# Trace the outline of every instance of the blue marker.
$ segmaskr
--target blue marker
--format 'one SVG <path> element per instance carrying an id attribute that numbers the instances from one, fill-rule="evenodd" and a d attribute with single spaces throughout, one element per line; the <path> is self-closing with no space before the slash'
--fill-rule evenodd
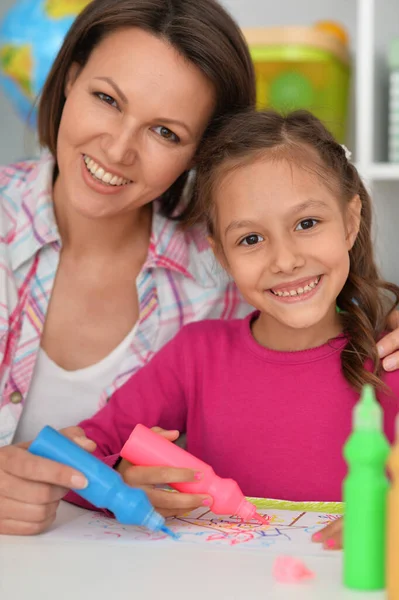
<path id="1" fill-rule="evenodd" d="M 98 508 L 105 508 L 112 512 L 120 523 L 130 525 L 144 526 L 153 531 L 160 530 L 177 540 L 178 536 L 165 526 L 165 519 L 155 511 L 144 491 L 126 485 L 119 473 L 49 426 L 45 426 L 31 444 L 28 450 L 33 454 L 73 467 L 82 473 L 88 481 L 88 486 L 84 489 L 73 489 L 74 492 Z"/>

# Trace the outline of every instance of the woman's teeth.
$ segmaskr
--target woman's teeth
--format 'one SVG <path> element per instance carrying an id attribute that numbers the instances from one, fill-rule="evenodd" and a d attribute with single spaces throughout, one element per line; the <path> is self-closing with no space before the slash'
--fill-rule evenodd
<path id="1" fill-rule="evenodd" d="M 299 287 L 295 289 L 280 291 L 277 289 L 271 289 L 270 291 L 275 295 L 280 297 L 284 297 L 302 295 L 311 291 L 317 286 L 322 276 L 320 276 L 315 279 L 303 287 Z"/>
<path id="2" fill-rule="evenodd" d="M 123 178 L 111 173 L 106 171 L 101 167 L 92 159 L 85 154 L 84 159 L 87 169 L 92 175 L 94 177 L 104 183 L 113 186 L 123 186 L 131 183 L 131 181 Z"/>

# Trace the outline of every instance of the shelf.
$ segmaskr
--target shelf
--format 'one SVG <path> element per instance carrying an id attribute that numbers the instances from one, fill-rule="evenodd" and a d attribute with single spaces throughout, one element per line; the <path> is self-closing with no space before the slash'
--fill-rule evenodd
<path id="1" fill-rule="evenodd" d="M 365 181 L 399 181 L 399 163 L 385 163 L 381 162 L 379 163 L 373 163 L 367 167 L 363 166 L 358 163 L 354 163 L 360 175 Z"/>
<path id="2" fill-rule="evenodd" d="M 370 166 L 369 171 L 370 178 L 376 181 L 390 181 L 399 180 L 399 163 L 375 163 Z"/>

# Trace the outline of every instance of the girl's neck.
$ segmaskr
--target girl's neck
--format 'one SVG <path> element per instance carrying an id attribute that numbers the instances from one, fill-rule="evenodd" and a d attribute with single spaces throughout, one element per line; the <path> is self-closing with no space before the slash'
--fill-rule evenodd
<path id="1" fill-rule="evenodd" d="M 252 325 L 252 333 L 255 339 L 259 344 L 272 350 L 284 352 L 292 352 L 305 350 L 317 347 L 322 345 L 341 334 L 343 329 L 340 317 L 334 305 L 330 310 L 323 320 L 315 325 L 307 328 L 299 329 L 286 326 L 267 314 L 261 312 L 258 318 Z"/>

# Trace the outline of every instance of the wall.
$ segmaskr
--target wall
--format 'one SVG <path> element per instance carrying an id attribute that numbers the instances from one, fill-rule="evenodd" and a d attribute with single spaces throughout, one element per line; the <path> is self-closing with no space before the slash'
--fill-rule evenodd
<path id="1" fill-rule="evenodd" d="M 4 164 L 31 155 L 34 147 L 34 136 L 16 115 L 10 102 L 4 95 L 0 87 L 0 164 Z M 14 0 L 0 0 L 0 20 L 14 3 Z"/>

